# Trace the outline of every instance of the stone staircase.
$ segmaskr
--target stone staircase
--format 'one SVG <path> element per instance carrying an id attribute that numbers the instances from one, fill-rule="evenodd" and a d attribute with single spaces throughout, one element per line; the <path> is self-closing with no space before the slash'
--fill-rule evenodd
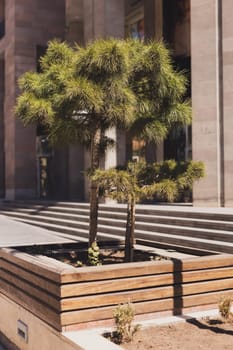
<path id="1" fill-rule="evenodd" d="M 138 205 L 136 211 L 136 225 L 135 236 L 137 244 L 141 245 L 166 249 L 173 249 L 184 253 L 200 255 L 216 252 L 233 253 L 233 210 L 200 209 L 182 206 Z M 18 201 L 10 202 L 4 201 L 0 207 L 0 212 L 16 220 L 48 229 L 54 231 L 59 235 L 74 238 L 80 241 L 87 241 L 88 237 L 89 205 L 84 203 L 56 202 L 34 201 Z M 123 240 L 125 231 L 126 209 L 125 205 L 114 205 L 100 204 L 99 213 L 98 236 L 98 240 L 108 241 L 114 239 Z"/>

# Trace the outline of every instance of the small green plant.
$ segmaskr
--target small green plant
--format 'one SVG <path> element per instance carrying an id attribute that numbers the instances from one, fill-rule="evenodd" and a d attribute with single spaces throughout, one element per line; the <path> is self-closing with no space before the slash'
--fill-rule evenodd
<path id="1" fill-rule="evenodd" d="M 115 322 L 116 328 L 116 335 L 118 343 L 130 342 L 135 334 L 139 328 L 139 325 L 133 325 L 134 315 L 135 317 L 134 309 L 131 303 L 129 302 L 127 303 L 118 305 L 115 309 L 113 313 L 113 317 Z"/>
<path id="2" fill-rule="evenodd" d="M 96 266 L 101 265 L 100 258 L 100 253 L 99 248 L 96 242 L 93 242 L 91 246 L 91 247 L 88 248 L 88 261 L 89 265 L 94 266 Z"/>
<path id="3" fill-rule="evenodd" d="M 77 260 L 76 265 L 76 267 L 83 267 L 83 262 L 79 260 Z"/>
<path id="4" fill-rule="evenodd" d="M 233 313 L 231 311 L 231 305 L 233 301 L 232 297 L 228 296 L 224 297 L 221 297 L 219 302 L 218 309 L 219 307 L 219 312 L 222 318 L 226 320 L 227 321 L 233 321 Z"/>

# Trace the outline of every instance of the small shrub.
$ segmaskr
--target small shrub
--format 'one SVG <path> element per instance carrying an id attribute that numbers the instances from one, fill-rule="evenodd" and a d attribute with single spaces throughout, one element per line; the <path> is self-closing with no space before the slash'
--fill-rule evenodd
<path id="1" fill-rule="evenodd" d="M 132 323 L 133 323 L 134 317 L 135 316 L 134 309 L 131 303 L 127 302 L 129 303 L 123 304 L 121 304 L 116 307 L 113 313 L 113 317 L 115 322 L 116 328 L 116 335 L 118 343 L 130 342 L 132 339 L 134 335 L 139 328 L 139 325 L 134 326 Z"/>
<path id="2" fill-rule="evenodd" d="M 77 260 L 76 265 L 76 267 L 83 267 L 83 262 L 79 260 Z"/>
<path id="3" fill-rule="evenodd" d="M 233 321 L 233 313 L 231 311 L 231 305 L 233 300 L 232 297 L 226 296 L 228 297 L 222 297 L 219 302 L 218 309 L 219 307 L 219 312 L 222 318 L 228 321 Z"/>
<path id="4" fill-rule="evenodd" d="M 89 265 L 94 266 L 96 266 L 101 265 L 100 258 L 100 253 L 99 248 L 96 242 L 93 242 L 91 246 L 91 247 L 88 248 L 88 261 Z"/>

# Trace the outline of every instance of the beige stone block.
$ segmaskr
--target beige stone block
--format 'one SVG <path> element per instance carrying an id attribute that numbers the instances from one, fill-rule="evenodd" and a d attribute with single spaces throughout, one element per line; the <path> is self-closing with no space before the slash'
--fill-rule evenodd
<path id="1" fill-rule="evenodd" d="M 0 330 L 13 344 L 17 345 L 20 350 L 56 350 L 60 349 L 65 350 L 83 350 L 83 348 L 79 346 L 72 341 L 69 340 L 60 333 L 56 331 L 50 327 L 38 318 L 28 311 L 15 303 L 0 293 L 0 305 L 1 313 L 5 316 L 0 318 Z M 27 327 L 28 333 L 28 340 L 26 343 L 23 338 L 18 335 L 17 330 L 17 323 L 20 319 Z"/>
<path id="2" fill-rule="evenodd" d="M 221 176 L 219 146 L 220 133 L 219 124 L 219 111 L 218 107 L 219 91 L 219 74 L 217 69 L 218 57 L 218 41 L 217 34 L 218 30 L 217 7 L 217 2 L 210 0 L 196 0 L 191 2 L 191 35 L 192 57 L 192 95 L 193 117 L 193 160 L 203 160 L 206 168 L 206 177 L 194 185 L 194 204 L 216 206 L 220 205 L 220 186 Z"/>

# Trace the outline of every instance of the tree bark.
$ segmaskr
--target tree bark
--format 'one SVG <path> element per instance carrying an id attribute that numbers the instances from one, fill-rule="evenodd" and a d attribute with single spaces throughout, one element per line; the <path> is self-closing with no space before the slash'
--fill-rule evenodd
<path id="1" fill-rule="evenodd" d="M 98 214 L 99 192 L 99 187 L 97 183 L 95 181 L 91 180 L 90 185 L 90 205 L 89 226 L 89 246 L 91 246 L 93 242 L 97 241 L 96 240 L 98 225 Z M 95 170 L 99 167 L 100 158 L 99 145 L 101 134 L 100 130 L 96 128 L 91 144 L 91 173 L 93 174 Z"/>
<path id="2" fill-rule="evenodd" d="M 134 241 L 135 221 L 135 201 L 133 197 L 128 203 L 127 206 L 127 221 L 126 226 L 125 245 L 125 261 L 127 262 L 131 262 L 133 261 L 134 247 Z"/>
<path id="3" fill-rule="evenodd" d="M 93 242 L 97 241 L 96 240 L 98 225 L 98 189 L 99 191 L 97 184 L 93 181 L 91 181 L 90 188 L 90 207 L 89 226 L 89 246 L 91 246 Z"/>

